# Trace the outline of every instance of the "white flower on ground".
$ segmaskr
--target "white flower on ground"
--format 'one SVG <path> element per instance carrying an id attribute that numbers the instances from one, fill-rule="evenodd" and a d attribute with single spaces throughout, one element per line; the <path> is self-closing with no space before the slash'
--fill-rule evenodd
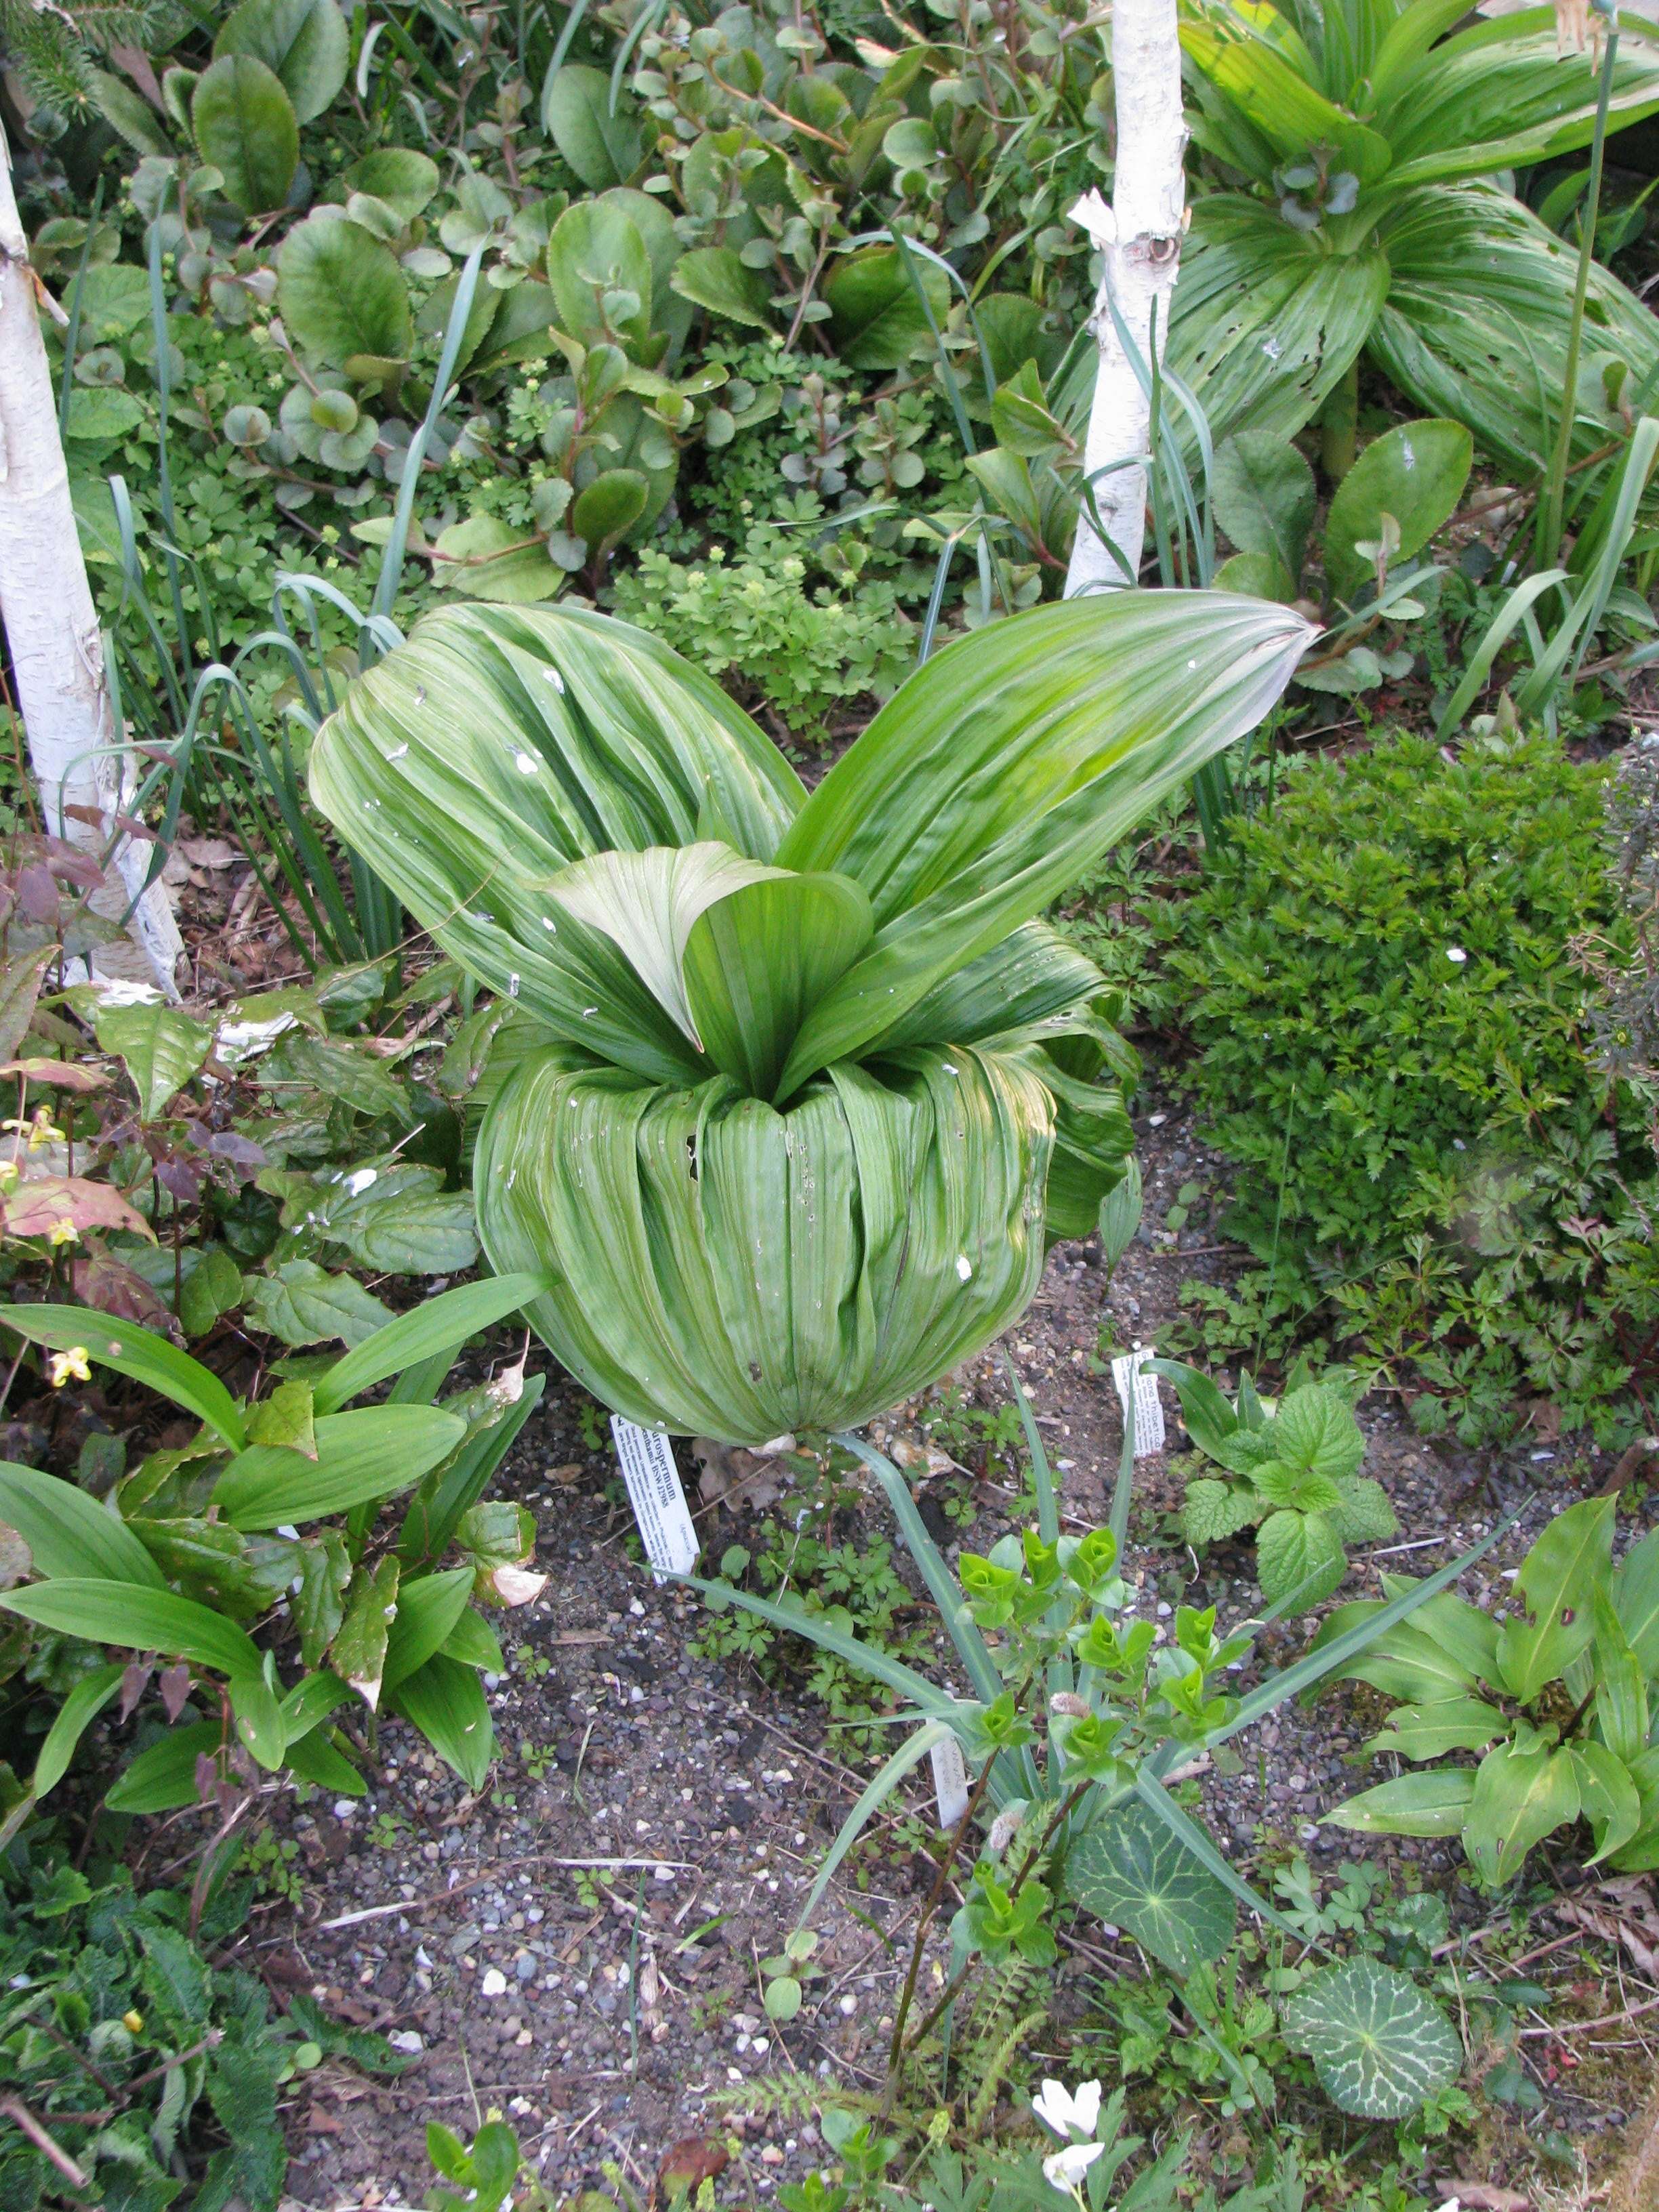
<path id="1" fill-rule="evenodd" d="M 1074 2095 L 1054 2079 L 1045 2079 L 1040 2095 L 1032 2100 L 1033 2108 L 1040 2120 L 1063 2140 L 1073 2130 L 1087 2138 L 1093 2136 L 1098 2120 L 1101 2101 L 1101 2083 L 1097 2079 L 1081 2083 Z"/>
<path id="2" fill-rule="evenodd" d="M 1091 2163 L 1103 2154 L 1104 2146 L 1098 2143 L 1085 2143 L 1069 2146 L 1044 2159 L 1042 2167 L 1044 2177 L 1052 2186 L 1067 2188 L 1075 2191 Z"/>
<path id="3" fill-rule="evenodd" d="M 1445 956 L 1453 964 L 1461 965 L 1466 963 L 1468 957 L 1466 950 L 1461 946 L 1454 945 L 1447 948 Z"/>

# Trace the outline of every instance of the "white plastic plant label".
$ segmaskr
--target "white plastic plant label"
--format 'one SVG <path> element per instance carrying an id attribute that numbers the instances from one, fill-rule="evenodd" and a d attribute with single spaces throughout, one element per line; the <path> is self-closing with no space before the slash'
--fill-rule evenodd
<path id="1" fill-rule="evenodd" d="M 930 1755 L 939 1826 L 946 1832 L 954 1831 L 968 1808 L 969 1794 L 963 1756 L 958 1738 L 951 1734 L 933 1746 Z"/>
<path id="2" fill-rule="evenodd" d="M 659 1574 L 688 1572 L 696 1559 L 699 1546 L 678 1467 L 667 1436 L 613 1414 L 611 1423 L 618 1459 L 647 1558 Z"/>
<path id="3" fill-rule="evenodd" d="M 1143 1362 L 1156 1356 L 1155 1346 L 1137 1346 L 1132 1352 L 1113 1358 L 1112 1373 L 1127 1423 L 1129 1419 L 1132 1392 L 1134 1434 L 1133 1457 L 1138 1460 L 1162 1449 L 1165 1440 L 1165 1427 L 1156 1376 L 1138 1372 Z"/>

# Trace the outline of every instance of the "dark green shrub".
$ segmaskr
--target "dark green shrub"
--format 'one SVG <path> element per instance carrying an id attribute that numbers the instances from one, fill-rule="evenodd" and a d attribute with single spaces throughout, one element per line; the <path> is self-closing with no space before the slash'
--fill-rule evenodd
<path id="1" fill-rule="evenodd" d="M 1242 824 L 1185 909 L 1185 941 L 1170 964 L 1193 994 L 1184 1012 L 1198 1054 L 1188 1073 L 1215 1142 L 1242 1170 L 1230 1227 L 1273 1273 L 1243 1285 L 1232 1316 L 1333 1304 L 1339 1334 L 1358 1335 L 1384 1358 L 1411 1361 L 1435 1392 L 1419 1416 L 1432 1425 L 1443 1394 L 1459 1400 L 1460 1431 L 1470 1441 L 1504 1432 L 1525 1394 L 1554 1401 L 1565 1423 L 1613 1433 L 1623 1402 L 1659 1369 L 1659 1277 L 1648 1235 L 1656 1171 L 1639 1085 L 1612 1079 L 1595 1063 L 1589 987 L 1573 947 L 1591 935 L 1618 946 L 1626 927 L 1603 869 L 1601 766 L 1577 763 L 1543 738 L 1471 744 L 1453 760 L 1425 738 L 1405 735 L 1292 774 L 1270 815 Z"/>

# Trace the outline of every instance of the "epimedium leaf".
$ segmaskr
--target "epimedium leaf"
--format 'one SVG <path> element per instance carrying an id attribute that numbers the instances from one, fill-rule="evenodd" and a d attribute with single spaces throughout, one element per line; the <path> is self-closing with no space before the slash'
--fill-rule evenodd
<path id="1" fill-rule="evenodd" d="M 339 1531 L 323 1529 L 304 1541 L 301 1548 L 298 1587 L 294 1597 L 294 1612 L 300 1635 L 302 1662 L 308 1668 L 319 1667 L 343 1619 L 343 1602 L 353 1570 Z"/>
<path id="2" fill-rule="evenodd" d="M 1370 2119 L 1405 2118 L 1456 2078 L 1464 2060 L 1461 2039 L 1443 2011 L 1421 1993 L 1407 1974 L 1369 1958 L 1353 1958 L 1322 1968 L 1286 2002 L 1282 2014 L 1286 2041 L 1311 2057 L 1322 2087 L 1340 2109 Z"/>
<path id="3" fill-rule="evenodd" d="M 1422 420 L 1397 425 L 1366 446 L 1338 488 L 1328 513 L 1323 556 L 1329 586 L 1339 598 L 1346 599 L 1373 574 L 1373 561 L 1359 546 L 1380 539 L 1385 517 L 1391 517 L 1400 531 L 1395 558 L 1405 560 L 1417 554 L 1454 513 L 1472 466 L 1474 440 L 1463 423 L 1443 420 Z"/>
<path id="4" fill-rule="evenodd" d="M 1223 1954 L 1237 1926 L 1233 1896 L 1144 1805 L 1131 1800 L 1112 1809 L 1068 1854 L 1065 1877 L 1067 1894 L 1097 1917 L 1127 1929 L 1145 1948 L 1181 1976 Z"/>
<path id="5" fill-rule="evenodd" d="M 213 1046 L 216 1024 L 198 1020 L 179 1008 L 162 1002 L 120 1005 L 103 1001 L 94 1009 L 94 1026 L 100 1049 L 121 1059 L 137 1093 L 141 1119 L 150 1121 L 159 1115 L 183 1086 L 201 1068 Z"/>
<path id="6" fill-rule="evenodd" d="M 294 106 L 279 77 L 262 61 L 250 53 L 229 52 L 215 60 L 195 82 L 191 107 L 191 125 L 200 158 L 222 175 L 226 196 L 247 215 L 272 213 L 285 204 L 299 163 L 298 123 Z"/>
<path id="7" fill-rule="evenodd" d="M 400 1564 L 395 1556 L 387 1555 L 370 1568 L 360 1565 L 354 1575 L 345 1599 L 341 1625 L 332 1638 L 330 1656 L 331 1667 L 373 1711 L 378 1710 L 391 1628 L 398 1611 Z"/>
<path id="8" fill-rule="evenodd" d="M 294 1346 L 341 1340 L 355 1347 L 392 1319 L 389 1310 L 348 1273 L 331 1273 L 314 1261 L 296 1259 L 281 1262 L 266 1275 L 246 1279 L 246 1310 L 250 1324 Z"/>
<path id="9" fill-rule="evenodd" d="M 311 1384 L 300 1377 L 279 1382 L 268 1396 L 249 1410 L 246 1430 L 249 1445 L 286 1447 L 314 1462 L 318 1455 L 315 1426 L 315 1396 Z"/>

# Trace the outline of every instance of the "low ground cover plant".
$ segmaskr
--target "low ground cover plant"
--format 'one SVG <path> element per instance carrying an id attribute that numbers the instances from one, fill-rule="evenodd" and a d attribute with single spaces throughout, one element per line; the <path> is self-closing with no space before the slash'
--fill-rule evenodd
<path id="1" fill-rule="evenodd" d="M 1429 1386 L 1414 1409 L 1425 1426 L 1453 1419 L 1468 1441 L 1511 1432 L 1529 1397 L 1551 1402 L 1565 1425 L 1620 1436 L 1650 1382 L 1659 1296 L 1650 1229 L 1655 1174 L 1644 1079 L 1596 1065 L 1592 994 L 1571 954 L 1592 933 L 1616 949 L 1628 941 L 1601 862 L 1601 768 L 1540 736 L 1470 738 L 1449 757 L 1428 738 L 1401 732 L 1282 775 L 1271 808 L 1239 824 L 1184 909 L 1185 941 L 1168 963 L 1191 994 L 1181 1012 L 1195 1051 L 1184 1075 L 1217 1144 L 1241 1170 L 1228 1224 L 1260 1263 L 1231 1312 L 1221 1300 L 1212 1348 L 1249 1347 L 1264 1302 L 1361 1344 Z"/>

